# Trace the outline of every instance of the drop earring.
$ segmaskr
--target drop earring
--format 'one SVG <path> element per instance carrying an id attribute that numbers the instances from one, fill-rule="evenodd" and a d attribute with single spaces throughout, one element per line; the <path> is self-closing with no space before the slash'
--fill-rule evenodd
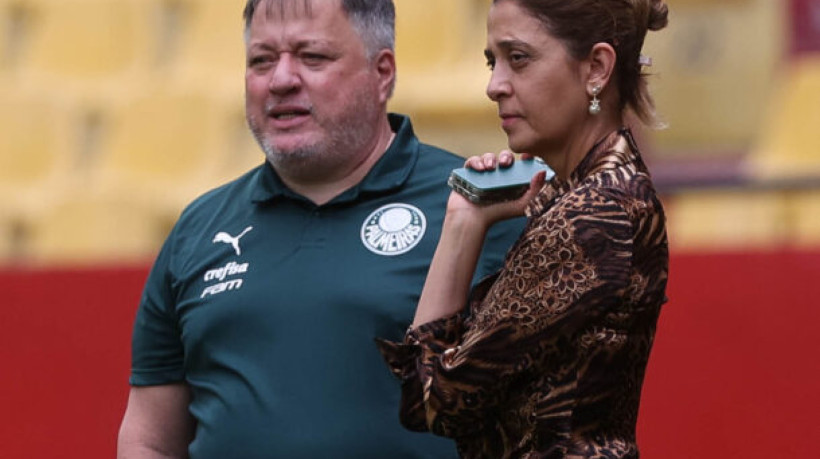
<path id="1" fill-rule="evenodd" d="M 601 108 L 600 101 L 597 97 L 601 90 L 601 87 L 598 85 L 594 85 L 591 91 L 592 97 L 589 106 L 589 113 L 592 115 L 596 115 L 601 112 Z"/>

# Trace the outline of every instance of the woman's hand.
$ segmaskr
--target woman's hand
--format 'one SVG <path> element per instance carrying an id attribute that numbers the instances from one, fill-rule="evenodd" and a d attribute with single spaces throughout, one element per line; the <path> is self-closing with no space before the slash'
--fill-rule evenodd
<path id="1" fill-rule="evenodd" d="M 497 154 L 491 153 L 487 153 L 470 157 L 465 161 L 465 167 L 479 171 L 493 170 L 497 167 L 501 167 L 503 168 L 512 166 L 515 160 L 513 153 L 509 150 L 503 150 Z M 534 159 L 532 155 L 525 153 L 521 154 L 521 159 L 526 160 Z"/>
<path id="2" fill-rule="evenodd" d="M 471 202 L 456 192 L 451 193 L 447 207 L 447 215 L 451 218 L 467 218 L 482 225 L 486 228 L 499 221 L 524 215 L 527 204 L 538 192 L 543 186 L 545 179 L 545 171 L 537 173 L 532 179 L 528 189 L 519 199 L 487 205 L 478 205 Z M 493 153 L 487 153 L 483 155 L 470 157 L 465 162 L 465 167 L 479 171 L 486 171 L 493 170 L 499 167 L 503 168 L 510 167 L 515 161 L 514 155 L 508 150 L 503 150 L 497 155 Z M 532 160 L 532 155 L 522 154 L 521 159 L 526 160 Z"/>
<path id="3" fill-rule="evenodd" d="M 432 260 L 413 323 L 414 328 L 422 324 L 458 313 L 464 306 L 469 293 L 471 282 L 487 231 L 492 224 L 501 220 L 523 215 L 526 205 L 538 192 L 544 184 L 545 172 L 541 171 L 534 176 L 526 193 L 516 200 L 488 205 L 476 205 L 456 192 L 451 193 L 438 245 Z M 514 161 L 513 153 L 505 150 L 496 155 L 491 153 L 470 158 L 465 162 L 465 167 L 483 171 L 512 165 Z"/>

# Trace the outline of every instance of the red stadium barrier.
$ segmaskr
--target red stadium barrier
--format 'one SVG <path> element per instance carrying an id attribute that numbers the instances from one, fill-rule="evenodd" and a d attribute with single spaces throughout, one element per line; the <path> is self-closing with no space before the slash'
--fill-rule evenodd
<path id="1" fill-rule="evenodd" d="M 0 273 L 0 289 L 2 296 L 0 311 L 0 410 L 3 414 L 0 424 L 0 458 L 16 459 L 41 458 L 114 458 L 117 432 L 127 397 L 130 350 L 130 331 L 135 309 L 148 270 L 144 267 L 129 269 L 16 271 L 11 269 Z"/>
<path id="2" fill-rule="evenodd" d="M 817 457 L 816 438 L 820 438 L 820 423 L 815 415 L 820 403 L 817 382 L 820 378 L 820 365 L 817 326 L 820 321 L 820 303 L 815 287 L 820 278 L 820 253 L 792 253 L 681 255 L 672 258 L 669 291 L 670 300 L 662 314 L 645 382 L 638 436 L 645 458 L 712 458 L 729 459 Z"/>
<path id="3" fill-rule="evenodd" d="M 816 387 L 820 374 L 816 327 L 820 320 L 820 307 L 813 285 L 820 277 L 820 253 L 778 253 L 679 255 L 672 258 L 669 301 L 663 313 L 644 388 L 638 434 L 643 458 L 653 459 L 814 457 L 820 426 L 814 415 L 820 401 Z M 145 267 L 114 269 L 76 270 L 0 270 L 0 291 L 4 292 L 0 312 L 0 409 L 4 415 L 0 424 L 0 458 L 111 458 L 114 454 L 117 431 L 126 400 L 131 323 L 147 271 Z"/>
<path id="4" fill-rule="evenodd" d="M 790 16 L 791 22 L 789 27 L 791 43 L 791 50 L 793 54 L 808 53 L 812 53 L 820 51 L 820 0 L 791 0 L 790 5 Z"/>

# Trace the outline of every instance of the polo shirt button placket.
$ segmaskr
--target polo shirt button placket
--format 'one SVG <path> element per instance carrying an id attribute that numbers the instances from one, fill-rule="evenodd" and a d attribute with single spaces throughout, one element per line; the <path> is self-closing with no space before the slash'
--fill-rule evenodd
<path id="1" fill-rule="evenodd" d="M 317 208 L 311 211 L 309 224 L 307 226 L 304 238 L 306 245 L 314 247 L 325 247 L 327 240 L 327 235 L 326 233 L 328 229 L 322 220 L 324 219 L 324 213 L 321 209 Z"/>

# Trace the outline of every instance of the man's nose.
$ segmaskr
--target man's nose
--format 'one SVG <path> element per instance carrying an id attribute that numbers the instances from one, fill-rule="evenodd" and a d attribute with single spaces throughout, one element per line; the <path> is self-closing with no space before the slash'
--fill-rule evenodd
<path id="1" fill-rule="evenodd" d="M 279 94 L 290 92 L 299 87 L 301 83 L 299 72 L 298 63 L 292 55 L 288 53 L 283 53 L 279 58 L 270 76 L 269 87 L 270 92 Z"/>

